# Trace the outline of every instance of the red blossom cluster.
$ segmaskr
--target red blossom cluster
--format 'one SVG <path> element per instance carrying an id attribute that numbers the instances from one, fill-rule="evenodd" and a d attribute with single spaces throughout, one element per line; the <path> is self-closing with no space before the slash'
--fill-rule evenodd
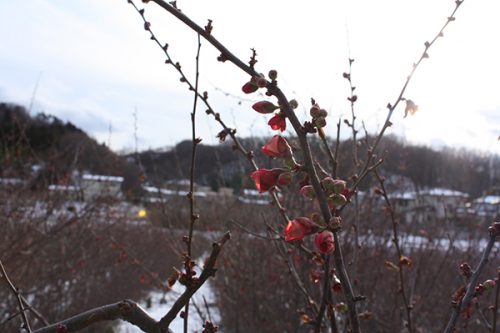
<path id="1" fill-rule="evenodd" d="M 256 187 L 260 193 L 273 190 L 277 186 L 286 186 L 290 184 L 291 180 L 291 173 L 285 169 L 275 168 L 273 169 L 260 169 L 255 171 L 251 173 L 250 177 L 254 180 Z"/>

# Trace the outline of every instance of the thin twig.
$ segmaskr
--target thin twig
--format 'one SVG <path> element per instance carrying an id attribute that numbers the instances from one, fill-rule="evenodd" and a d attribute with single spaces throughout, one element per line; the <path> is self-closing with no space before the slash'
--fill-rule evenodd
<path id="1" fill-rule="evenodd" d="M 348 80 L 350 89 L 350 96 L 347 98 L 350 102 L 351 116 L 351 120 L 350 124 L 346 119 L 346 122 L 351 129 L 352 133 L 352 157 L 353 161 L 354 169 L 357 169 L 360 163 L 358 157 L 358 141 L 357 137 L 358 131 L 356 128 L 356 123 L 355 104 L 357 100 L 357 95 L 354 94 L 355 88 L 357 87 L 353 86 L 352 75 L 352 66 L 354 59 L 349 58 L 349 72 L 344 74 L 344 78 Z M 360 245 L 359 244 L 359 203 L 357 191 L 354 191 L 353 195 L 354 207 L 354 217 L 352 226 L 354 230 L 354 249 L 351 263 L 353 266 L 353 275 L 356 277 L 358 269 L 357 268 L 357 263 L 359 252 Z"/>
<path id="2" fill-rule="evenodd" d="M 252 231 L 247 228 L 239 223 L 233 220 L 230 220 L 230 223 L 236 226 L 243 231 L 248 234 L 260 239 L 266 240 L 277 241 L 282 240 L 282 237 L 278 236 L 276 237 L 268 236 L 264 236 L 258 233 Z"/>
<path id="3" fill-rule="evenodd" d="M 223 236 L 219 242 L 213 243 L 212 251 L 210 256 L 206 261 L 202 272 L 199 277 L 194 284 L 187 287 L 183 294 L 179 297 L 171 308 L 165 316 L 160 320 L 159 324 L 160 330 L 166 330 L 169 326 L 171 322 L 175 319 L 177 315 L 194 294 L 206 281 L 210 277 L 215 275 L 216 270 L 215 266 L 217 258 L 223 245 L 230 239 L 230 233 L 228 232 L 223 235 Z"/>
<path id="4" fill-rule="evenodd" d="M 491 332 L 494 333 L 496 333 L 497 320 L 498 310 L 499 301 L 500 287 L 500 267 L 499 269 L 498 267 L 497 272 L 496 288 L 495 301 L 493 316 L 492 323 L 492 328 Z"/>
<path id="5" fill-rule="evenodd" d="M 332 172 L 333 178 L 337 178 L 338 164 L 338 157 L 340 145 L 340 133 L 341 123 L 341 119 L 339 118 L 337 125 L 337 135 L 336 139 L 334 155 L 333 162 L 333 167 L 332 165 L 333 170 Z"/>
<path id="6" fill-rule="evenodd" d="M 286 250 L 285 243 L 279 242 L 275 242 L 275 245 L 278 252 L 284 260 L 293 279 L 299 289 L 303 294 L 306 299 L 307 303 L 313 307 L 317 314 L 319 310 L 317 305 L 310 294 L 307 290 L 303 282 L 295 268 L 292 261 L 290 259 L 289 255 Z"/>
<path id="7" fill-rule="evenodd" d="M 24 306 L 24 304 L 21 293 L 18 288 L 15 287 L 15 286 L 10 279 L 1 260 L 0 261 L 0 266 L 1 274 L 0 278 L 3 278 L 12 292 L 15 296 L 17 300 L 23 323 L 23 327 L 29 332 L 32 332 L 29 321 L 27 317 L 26 310 Z"/>
<path id="8" fill-rule="evenodd" d="M 393 236 L 392 240 L 394 244 L 396 251 L 398 267 L 399 285 L 403 301 L 405 308 L 407 323 L 406 327 L 407 327 L 409 333 L 413 333 L 413 326 L 411 313 L 412 309 L 410 302 L 406 293 L 404 274 L 403 270 L 405 265 L 409 265 L 409 262 L 405 263 L 403 261 L 404 256 L 399 243 L 398 224 L 396 220 L 395 214 L 395 210 L 391 203 L 389 198 L 385 187 L 384 180 L 379 175 L 377 170 L 375 168 L 374 172 L 376 177 L 379 182 L 381 189 L 381 193 L 386 203 L 388 212 L 389 212 L 392 224 L 392 230 Z"/>
<path id="9" fill-rule="evenodd" d="M 330 298 L 329 296 L 330 286 L 330 262 L 331 256 L 327 255 L 323 258 L 325 261 L 323 267 L 325 274 L 325 278 L 323 282 L 323 289 L 322 300 L 318 314 L 315 321 L 315 325 L 314 332 L 319 333 L 321 332 L 321 327 L 324 315 L 326 310 L 327 304 Z"/>
<path id="10" fill-rule="evenodd" d="M 190 188 L 188 196 L 190 211 L 190 219 L 187 243 L 187 254 L 186 261 L 191 261 L 192 253 L 192 240 L 195 221 L 199 218 L 198 214 L 195 214 L 195 200 L 194 189 L 195 167 L 197 145 L 202 141 L 196 137 L 196 114 L 198 98 L 199 72 L 199 60 L 201 45 L 200 35 L 198 33 L 197 40 L 197 51 L 195 60 L 196 64 L 196 68 L 194 92 L 194 97 L 193 108 L 191 113 L 192 139 L 192 145 L 190 167 Z M 185 305 L 184 314 L 184 333 L 188 333 L 189 307 L 189 299 Z M 187 270 L 190 265 L 187 262 L 186 267 L 186 273 L 191 273 Z"/>
<path id="11" fill-rule="evenodd" d="M 335 170 L 336 166 L 336 157 L 333 153 L 328 142 L 327 138 L 324 133 L 323 128 L 319 128 L 318 130 L 318 134 L 322 142 L 328 156 L 330 164 L 330 166 L 332 169 L 332 171 Z"/>

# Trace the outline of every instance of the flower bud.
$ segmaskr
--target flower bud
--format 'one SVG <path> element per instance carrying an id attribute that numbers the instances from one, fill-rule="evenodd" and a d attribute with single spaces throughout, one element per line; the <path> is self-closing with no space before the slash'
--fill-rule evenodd
<path id="1" fill-rule="evenodd" d="M 341 217 L 335 216 L 333 216 L 330 220 L 328 226 L 333 229 L 339 229 L 341 227 L 341 223 L 342 221 Z"/>
<path id="2" fill-rule="evenodd" d="M 334 293 L 338 293 L 341 292 L 342 288 L 341 282 L 340 281 L 336 275 L 334 273 L 332 283 L 332 290 Z"/>
<path id="3" fill-rule="evenodd" d="M 312 185 L 306 185 L 302 187 L 300 191 L 300 194 L 307 198 L 312 199 L 314 199 L 316 196 L 314 189 Z"/>
<path id="4" fill-rule="evenodd" d="M 298 102 L 294 99 L 293 99 L 289 101 L 289 103 L 292 109 L 296 109 L 298 106 Z"/>
<path id="5" fill-rule="evenodd" d="M 259 88 L 263 88 L 266 87 L 267 84 L 267 80 L 262 76 L 260 76 L 256 81 L 256 83 Z"/>
<path id="6" fill-rule="evenodd" d="M 284 172 L 279 175 L 278 178 L 277 184 L 281 186 L 287 186 L 291 184 L 292 180 L 292 173 L 290 172 Z"/>
<path id="7" fill-rule="evenodd" d="M 271 80 L 275 80 L 277 79 L 278 73 L 276 70 L 270 70 L 268 74 L 268 75 Z"/>
<path id="8" fill-rule="evenodd" d="M 312 269 L 310 273 L 310 277 L 313 283 L 315 283 L 315 284 L 321 281 L 321 280 L 324 275 L 324 271 L 319 269 Z"/>
<path id="9" fill-rule="evenodd" d="M 321 215 L 320 214 L 315 212 L 310 215 L 311 220 L 317 224 L 320 225 L 324 225 L 324 221 Z"/>
<path id="10" fill-rule="evenodd" d="M 254 109 L 254 110 L 260 113 L 265 114 L 273 113 L 275 110 L 279 108 L 279 107 L 268 101 L 260 101 L 256 103 L 251 107 Z"/>
<path id="11" fill-rule="evenodd" d="M 348 310 L 348 306 L 345 303 L 341 302 L 335 305 L 335 310 L 338 312 L 346 312 Z"/>
<path id="12" fill-rule="evenodd" d="M 336 179 L 335 178 L 333 185 L 333 191 L 337 194 L 343 194 L 343 193 L 346 188 L 346 183 L 344 180 Z"/>
<path id="13" fill-rule="evenodd" d="M 332 198 L 333 200 L 333 204 L 336 206 L 342 206 L 346 204 L 347 202 L 347 200 L 345 196 L 341 194 L 335 194 Z"/>
<path id="14" fill-rule="evenodd" d="M 320 109 L 319 112 L 319 117 L 321 117 L 326 118 L 328 114 L 328 112 L 324 109 Z"/>
<path id="15" fill-rule="evenodd" d="M 485 288 L 485 290 L 489 290 L 494 288 L 496 286 L 496 282 L 494 280 L 488 279 L 490 280 L 487 280 L 482 283 Z"/>
<path id="16" fill-rule="evenodd" d="M 472 275 L 472 270 L 471 266 L 468 263 L 464 262 L 466 263 L 462 263 L 459 268 L 460 268 L 461 274 L 467 278 L 470 278 Z"/>
<path id="17" fill-rule="evenodd" d="M 490 233 L 491 236 L 496 237 L 499 235 L 500 235 L 500 222 L 494 222 L 488 229 Z"/>
<path id="18" fill-rule="evenodd" d="M 318 117 L 314 119 L 314 123 L 316 127 L 321 128 L 325 127 L 326 125 L 326 119 L 323 117 Z"/>
<path id="19" fill-rule="evenodd" d="M 312 118 L 316 118 L 320 116 L 320 107 L 316 104 L 314 105 L 310 108 L 310 114 Z"/>
<path id="20" fill-rule="evenodd" d="M 68 330 L 66 326 L 61 324 L 58 324 L 56 328 L 56 333 L 68 333 Z"/>
<path id="21" fill-rule="evenodd" d="M 405 256 L 401 256 L 400 259 L 399 264 L 400 266 L 404 266 L 411 267 L 413 265 L 412 261 L 409 257 Z"/>
<path id="22" fill-rule="evenodd" d="M 242 87 L 242 91 L 246 94 L 249 94 L 254 92 L 258 90 L 258 86 L 254 83 L 252 82 L 248 82 Z"/>
<path id="23" fill-rule="evenodd" d="M 326 194 L 333 194 L 334 192 L 334 181 L 332 177 L 327 177 L 321 180 L 321 184 L 326 192 L 328 193 Z"/>

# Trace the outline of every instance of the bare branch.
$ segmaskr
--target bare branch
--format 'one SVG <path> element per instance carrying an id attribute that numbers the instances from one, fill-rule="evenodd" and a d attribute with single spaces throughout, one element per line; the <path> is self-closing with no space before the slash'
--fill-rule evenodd
<path id="1" fill-rule="evenodd" d="M 135 325 L 145 332 L 148 333 L 162 333 L 156 320 L 151 317 L 145 310 L 132 300 L 125 300 L 112 304 L 106 305 L 89 310 L 57 323 L 34 331 L 33 333 L 56 333 L 65 330 L 64 332 L 76 332 L 99 322 L 121 319 Z M 163 331 L 167 333 L 172 331 Z"/>
<path id="2" fill-rule="evenodd" d="M 32 332 L 26 313 L 22 296 L 18 288 L 17 289 L 8 276 L 1 260 L 0 261 L 0 267 L 1 273 L 0 278 L 6 279 L 5 280 L 9 288 L 15 296 L 17 299 L 19 308 L 23 322 L 23 326 L 28 332 Z"/>
<path id="3" fill-rule="evenodd" d="M 489 228 L 490 232 L 490 237 L 479 263 L 471 277 L 467 286 L 466 292 L 460 303 L 456 305 L 444 332 L 447 333 L 453 333 L 459 316 L 465 309 L 469 307 L 475 292 L 475 288 L 483 269 L 488 261 L 488 258 L 490 254 L 497 237 L 499 234 L 500 226 L 500 222 L 496 222 Z"/>
<path id="4" fill-rule="evenodd" d="M 189 301 L 194 294 L 206 281 L 209 277 L 214 276 L 216 271 L 215 267 L 216 261 L 222 247 L 230 238 L 230 233 L 226 232 L 223 236 L 219 242 L 214 242 L 212 248 L 211 254 L 205 263 L 203 270 L 198 279 L 196 283 L 191 285 L 187 287 L 183 294 L 179 297 L 172 307 L 164 317 L 160 320 L 159 324 L 160 330 L 166 331 L 171 323 L 182 309 Z"/>

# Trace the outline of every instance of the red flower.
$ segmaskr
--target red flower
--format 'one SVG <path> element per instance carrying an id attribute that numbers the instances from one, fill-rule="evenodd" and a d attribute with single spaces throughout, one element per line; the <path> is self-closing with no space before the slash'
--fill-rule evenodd
<path id="1" fill-rule="evenodd" d="M 311 234 L 317 230 L 317 225 L 307 217 L 298 217 L 293 220 L 289 221 L 288 220 L 288 224 L 285 230 L 285 241 L 291 241 L 300 240 L 304 238 L 304 236 Z"/>
<path id="2" fill-rule="evenodd" d="M 286 128 L 286 118 L 282 113 L 278 113 L 270 119 L 268 123 L 269 126 L 274 130 L 279 130 L 283 132 Z"/>
<path id="3" fill-rule="evenodd" d="M 261 151 L 265 154 L 271 157 L 282 158 L 290 158 L 292 155 L 291 148 L 288 143 L 284 138 L 279 135 L 275 135 L 268 143 L 261 148 Z"/>
<path id="4" fill-rule="evenodd" d="M 335 250 L 334 237 L 332 232 L 326 230 L 322 232 L 317 234 L 316 234 L 314 242 L 316 247 L 320 253 L 327 254 L 332 252 Z"/>
<path id="5" fill-rule="evenodd" d="M 256 111 L 262 114 L 268 114 L 273 112 L 277 109 L 279 108 L 279 107 L 268 101 L 260 101 L 253 104 L 252 108 Z"/>
<path id="6" fill-rule="evenodd" d="M 256 187 L 261 193 L 269 190 L 278 184 L 278 180 L 280 175 L 287 170 L 279 169 L 260 169 L 251 173 L 250 177 L 254 180 Z"/>

